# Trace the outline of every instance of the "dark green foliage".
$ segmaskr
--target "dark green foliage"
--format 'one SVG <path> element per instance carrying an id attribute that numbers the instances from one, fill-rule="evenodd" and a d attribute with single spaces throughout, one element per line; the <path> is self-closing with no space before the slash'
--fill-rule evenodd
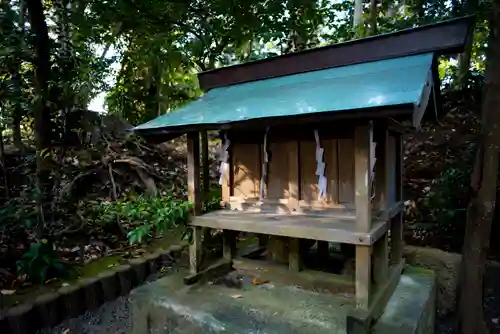
<path id="1" fill-rule="evenodd" d="M 31 243 L 28 251 L 23 254 L 21 258 L 17 263 L 18 275 L 21 276 L 26 275 L 26 280 L 36 283 L 41 283 L 53 277 L 60 277 L 65 275 L 69 272 L 70 268 L 68 264 L 62 262 L 53 244 L 44 239 L 43 239 L 38 242 Z"/>
<path id="2" fill-rule="evenodd" d="M 114 202 L 102 201 L 92 202 L 89 208 L 88 215 L 92 217 L 95 221 L 103 225 L 114 225 L 117 221 L 128 229 L 127 237 L 130 244 L 143 244 L 155 235 L 160 235 L 175 227 L 186 226 L 188 220 L 191 203 L 177 199 L 168 193 L 164 195 L 154 196 L 139 195 L 134 198 L 126 198 L 120 199 Z"/>
<path id="3" fill-rule="evenodd" d="M 433 181 L 426 194 L 421 200 L 418 208 L 421 218 L 420 223 L 415 223 L 412 227 L 415 237 L 424 239 L 429 238 L 443 249 L 450 251 L 457 252 L 461 251 L 464 238 L 469 189 L 472 165 L 461 165 L 459 166 L 450 166 Z"/>
<path id="4" fill-rule="evenodd" d="M 218 185 L 213 187 L 209 190 L 209 191 L 205 196 L 203 201 L 202 210 L 203 213 L 215 210 L 220 209 L 221 197 L 221 189 Z"/>

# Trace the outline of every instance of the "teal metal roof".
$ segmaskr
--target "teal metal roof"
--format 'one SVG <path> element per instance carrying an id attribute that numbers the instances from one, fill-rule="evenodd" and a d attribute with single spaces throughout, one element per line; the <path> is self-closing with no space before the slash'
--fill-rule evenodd
<path id="1" fill-rule="evenodd" d="M 424 89 L 433 60 L 433 53 L 422 54 L 327 69 L 215 88 L 209 91 L 198 99 L 168 114 L 163 115 L 134 128 L 134 130 L 172 130 L 176 127 L 203 125 L 218 125 L 262 118 L 305 115 L 314 113 L 333 112 L 409 104 L 416 106 L 420 104 Z"/>

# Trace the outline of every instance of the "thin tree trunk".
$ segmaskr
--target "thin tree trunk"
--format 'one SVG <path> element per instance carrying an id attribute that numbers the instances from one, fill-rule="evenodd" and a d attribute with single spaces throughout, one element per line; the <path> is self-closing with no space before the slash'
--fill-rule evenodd
<path id="1" fill-rule="evenodd" d="M 467 87 L 469 77 L 470 69 L 471 58 L 473 45 L 473 35 L 475 28 L 476 21 L 474 21 L 471 28 L 472 34 L 466 43 L 464 52 L 459 55 L 458 60 L 458 76 L 457 80 L 458 84 L 458 88 L 463 89 Z M 468 0 L 465 6 L 466 10 L 468 14 L 473 14 L 477 11 L 478 5 L 478 0 Z"/>
<path id="2" fill-rule="evenodd" d="M 51 169 L 50 165 L 51 151 L 51 133 L 52 127 L 51 116 L 51 112 L 48 101 L 48 82 L 50 74 L 50 61 L 48 29 L 46 24 L 43 6 L 41 0 L 27 0 L 27 5 L 28 15 L 33 35 L 34 57 L 35 86 L 38 97 L 34 110 L 34 131 L 36 150 L 36 163 L 37 167 L 36 178 L 37 187 L 39 191 L 38 202 L 38 222 L 39 220 L 38 233 L 40 237 L 45 225 L 45 214 L 49 213 L 50 203 L 52 192 Z"/>
<path id="3" fill-rule="evenodd" d="M 363 14 L 363 0 L 354 0 L 354 12 L 353 23 L 353 27 L 357 35 L 358 34 L 359 34 L 363 20 L 362 16 Z"/>
<path id="4" fill-rule="evenodd" d="M 377 18 L 378 14 L 377 9 L 377 0 L 370 0 L 370 35 L 376 35 L 377 33 Z"/>
<path id="5" fill-rule="evenodd" d="M 483 307 L 483 280 L 490 238 L 491 226 L 495 208 L 499 161 L 500 145 L 500 97 L 500 0 L 495 0 L 493 7 L 493 15 L 490 22 L 491 27 L 484 87 L 484 94 L 482 110 L 482 120 L 481 147 L 478 153 L 471 182 L 471 201 L 468 208 L 466 231 L 462 253 L 463 257 L 458 295 L 459 317 L 460 332 L 464 334 L 478 334 L 489 333 L 488 328 L 484 320 Z"/>
<path id="6" fill-rule="evenodd" d="M 22 142 L 21 125 L 22 117 L 24 113 L 21 103 L 22 95 L 20 69 L 21 71 L 21 56 L 16 57 L 17 62 L 16 66 L 16 72 L 12 74 L 13 80 L 17 95 L 15 110 L 12 119 L 13 143 L 20 151 L 24 150 L 24 146 Z M 24 17 L 25 18 L 26 5 L 24 0 L 20 0 L 19 7 L 19 25 L 21 37 L 21 49 L 24 53 L 25 44 L 24 43 L 25 35 L 25 31 L 24 27 L 25 23 Z"/>

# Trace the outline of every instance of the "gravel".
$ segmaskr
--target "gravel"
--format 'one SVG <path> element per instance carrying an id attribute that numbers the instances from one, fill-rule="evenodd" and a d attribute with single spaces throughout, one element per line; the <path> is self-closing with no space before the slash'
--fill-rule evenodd
<path id="1" fill-rule="evenodd" d="M 127 297 L 120 297 L 113 301 L 103 304 L 100 308 L 93 311 L 88 311 L 79 317 L 67 319 L 56 327 L 49 329 L 45 329 L 38 332 L 40 334 L 115 334 L 122 334 L 130 332 L 132 323 L 129 301 Z"/>

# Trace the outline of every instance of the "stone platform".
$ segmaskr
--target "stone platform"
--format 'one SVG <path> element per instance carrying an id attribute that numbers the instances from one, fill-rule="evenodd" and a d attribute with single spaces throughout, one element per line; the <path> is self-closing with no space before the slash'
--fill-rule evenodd
<path id="1" fill-rule="evenodd" d="M 183 284 L 183 278 L 189 273 L 181 271 L 134 290 L 130 296 L 133 315 L 133 332 L 138 334 L 153 333 L 284 333 L 320 334 L 346 333 L 346 315 L 354 307 L 351 299 L 303 290 L 297 287 L 282 285 L 271 282 L 265 284 L 253 285 L 249 278 L 241 277 L 236 281 L 235 276 L 223 283 L 216 282 L 187 286 Z M 383 315 L 373 327 L 373 333 L 405 334 L 410 333 L 431 334 L 434 328 L 435 280 L 433 272 L 418 269 L 406 268 L 394 293 L 389 302 Z"/>

